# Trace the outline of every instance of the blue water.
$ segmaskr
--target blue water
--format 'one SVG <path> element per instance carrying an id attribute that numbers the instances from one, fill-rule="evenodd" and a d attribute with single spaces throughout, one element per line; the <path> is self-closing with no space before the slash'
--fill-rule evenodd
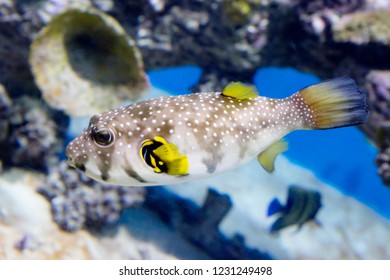
<path id="1" fill-rule="evenodd" d="M 182 66 L 161 70 L 155 70 L 148 72 L 149 79 L 151 84 L 155 87 L 159 88 L 168 92 L 175 95 L 180 94 L 184 94 L 191 93 L 190 88 L 191 87 L 197 84 L 201 76 L 202 71 L 199 67 L 191 66 Z"/>
<path id="2" fill-rule="evenodd" d="M 355 127 L 349 127 L 340 129 L 316 131 L 296 131 L 285 137 L 289 143 L 289 149 L 285 154 L 289 160 L 312 171 L 322 180 L 337 188 L 346 194 L 354 197 L 374 209 L 385 217 L 390 218 L 390 188 L 383 185 L 379 176 L 374 161 L 377 151 L 365 138 L 364 134 Z M 253 80 L 261 95 L 269 97 L 280 98 L 286 97 L 308 85 L 319 82 L 320 79 L 312 75 L 303 73 L 290 68 L 282 68 L 270 67 L 258 70 Z M 190 87 L 197 83 L 202 71 L 198 67 L 190 66 L 185 66 L 149 72 L 149 77 L 152 84 L 173 94 L 190 93 Z"/>

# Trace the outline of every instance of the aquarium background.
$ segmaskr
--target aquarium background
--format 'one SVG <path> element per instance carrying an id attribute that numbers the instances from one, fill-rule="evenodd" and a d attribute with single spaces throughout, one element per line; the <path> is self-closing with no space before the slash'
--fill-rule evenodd
<path id="1" fill-rule="evenodd" d="M 29 1 L 10 0 L 0 2 L 0 259 L 235 259 L 390 259 L 390 234 L 390 127 L 390 37 L 389 32 L 390 2 L 379 0 L 362 1 L 208 0 L 177 1 L 173 0 L 120 1 L 110 0 L 51 0 Z M 362 126 L 318 131 L 296 131 L 286 136 L 290 149 L 277 157 L 274 173 L 269 174 L 254 160 L 243 166 L 222 174 L 176 185 L 139 188 L 109 185 L 95 181 L 68 164 L 65 149 L 68 143 L 88 126 L 91 115 L 139 101 L 160 96 L 220 91 L 232 80 L 255 85 L 263 97 L 284 98 L 309 85 L 342 76 L 353 78 L 360 89 L 367 91 L 370 117 Z M 275 227 L 281 220 L 284 224 L 281 228 Z"/>

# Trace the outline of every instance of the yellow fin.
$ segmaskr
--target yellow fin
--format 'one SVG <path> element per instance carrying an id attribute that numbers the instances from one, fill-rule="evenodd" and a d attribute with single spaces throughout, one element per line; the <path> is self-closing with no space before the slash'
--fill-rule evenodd
<path id="1" fill-rule="evenodd" d="M 176 145 L 171 143 L 167 143 L 162 145 L 156 149 L 154 150 L 154 154 L 162 161 L 166 164 L 167 168 L 167 173 L 171 175 L 185 175 L 188 173 L 189 169 L 188 160 L 187 156 L 180 154 L 180 153 L 177 146 Z"/>
<path id="2" fill-rule="evenodd" d="M 155 136 L 154 139 L 154 140 L 163 144 L 167 144 L 167 142 L 164 138 L 159 136 Z"/>
<path id="3" fill-rule="evenodd" d="M 181 157 L 176 159 L 171 162 L 166 162 L 168 170 L 167 173 L 171 175 L 184 175 L 188 174 L 189 169 L 188 160 L 187 156 L 181 156 Z"/>
<path id="4" fill-rule="evenodd" d="M 310 113 L 305 115 L 311 117 L 306 124 L 306 128 L 311 129 L 324 129 L 356 125 L 364 123 L 367 119 L 369 114 L 367 104 L 367 92 L 359 90 L 354 80 L 348 77 L 342 77 L 330 80 L 304 88 L 293 96 L 297 97 L 302 101 L 300 102 L 302 107 L 307 106 L 309 110 L 305 109 Z"/>
<path id="5" fill-rule="evenodd" d="M 277 155 L 287 150 L 288 148 L 288 144 L 284 139 L 280 139 L 280 140 L 274 143 L 265 150 L 258 155 L 258 161 L 267 172 L 272 173 L 274 170 L 274 166 L 275 160 Z"/>
<path id="6" fill-rule="evenodd" d="M 231 82 L 223 89 L 222 94 L 226 96 L 232 97 L 238 99 L 245 99 L 254 98 L 258 97 L 258 92 L 255 86 L 251 85 L 247 85 L 239 82 Z"/>

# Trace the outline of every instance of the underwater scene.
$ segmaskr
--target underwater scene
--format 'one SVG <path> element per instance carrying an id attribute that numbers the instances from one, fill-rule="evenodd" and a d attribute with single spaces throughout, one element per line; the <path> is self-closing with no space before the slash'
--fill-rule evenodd
<path id="1" fill-rule="evenodd" d="M 64 259 L 127 260 L 200 259 L 204 260 L 339 259 L 390 259 L 390 151 L 390 2 L 378 0 L 148 0 L 143 1 L 129 0 L 8 0 L 0 2 L 0 259 Z"/>

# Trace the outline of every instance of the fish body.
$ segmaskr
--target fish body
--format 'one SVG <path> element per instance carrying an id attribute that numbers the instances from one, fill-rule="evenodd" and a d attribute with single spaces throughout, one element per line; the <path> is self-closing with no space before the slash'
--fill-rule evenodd
<path id="1" fill-rule="evenodd" d="M 318 191 L 309 190 L 299 187 L 295 186 L 291 186 L 288 190 L 288 196 L 286 205 L 283 207 L 277 199 L 272 200 L 269 207 L 268 212 L 271 215 L 278 213 L 281 215 L 272 225 L 270 231 L 273 232 L 277 232 L 284 228 L 294 225 L 298 225 L 300 227 L 304 224 L 309 221 L 315 220 L 317 214 L 321 207 L 321 195 Z"/>
<path id="2" fill-rule="evenodd" d="M 340 78 L 308 87 L 284 99 L 275 99 L 259 96 L 255 88 L 237 83 L 231 83 L 221 92 L 199 93 L 177 96 L 166 96 L 139 102 L 93 116 L 87 129 L 70 143 L 66 150 L 70 165 L 78 168 L 94 179 L 107 183 L 134 186 L 147 186 L 172 184 L 212 175 L 241 166 L 257 156 L 261 165 L 271 173 L 276 155 L 287 148 L 284 142 L 280 140 L 283 136 L 296 129 L 320 129 L 359 124 L 367 118 L 366 94 L 358 90 L 353 80 L 349 78 Z"/>

